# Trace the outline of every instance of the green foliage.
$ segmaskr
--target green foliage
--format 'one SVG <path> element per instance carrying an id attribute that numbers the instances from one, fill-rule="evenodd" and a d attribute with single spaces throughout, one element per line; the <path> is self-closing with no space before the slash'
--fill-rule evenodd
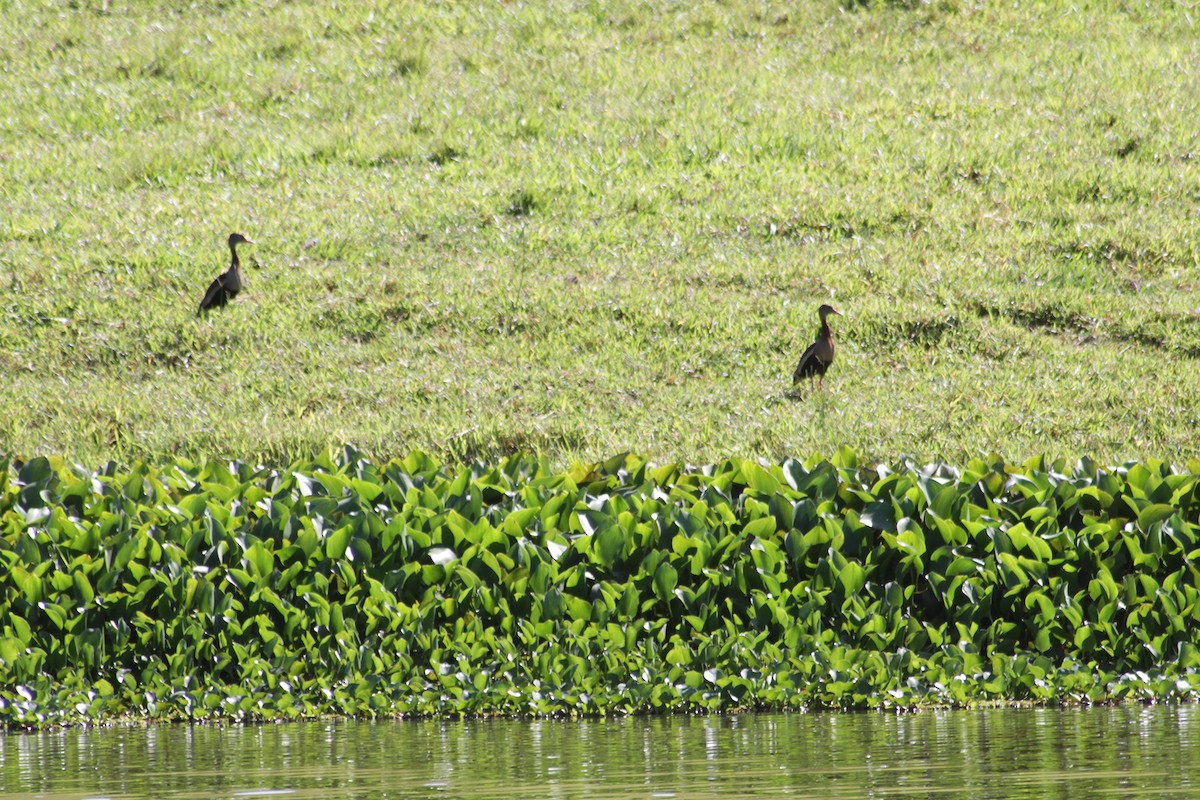
<path id="1" fill-rule="evenodd" d="M 1199 627 L 1200 462 L 1181 472 L 1153 460 L 1108 471 L 1092 463 L 971 461 L 965 466 L 859 467 L 856 454 L 768 466 L 736 459 L 700 468 L 651 464 L 630 455 L 557 473 L 535 457 L 448 467 L 419 452 L 377 467 L 348 447 L 342 453 L 278 470 L 216 461 L 89 471 L 44 457 L 0 471 L 0 720 L 9 727 L 95 722 L 122 717 L 263 720 L 335 715 L 597 715 L 766 708 L 879 708 L 1007 702 L 1089 702 L 1196 699 L 1200 689 Z"/>

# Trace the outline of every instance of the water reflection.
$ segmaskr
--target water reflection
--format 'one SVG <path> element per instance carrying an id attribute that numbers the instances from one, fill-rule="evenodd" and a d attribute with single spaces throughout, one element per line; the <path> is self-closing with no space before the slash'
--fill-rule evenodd
<path id="1" fill-rule="evenodd" d="M 1094 709 L 985 710 L 923 713 L 909 716 L 812 714 L 593 721 L 308 723 L 257 727 L 155 726 L 0 735 L 0 793 L 6 797 L 50 798 L 497 798 L 534 796 L 552 798 L 861 797 L 1078 798 L 1182 798 L 1200 794 L 1200 773 L 1191 759 L 1200 721 L 1194 707 L 1125 707 Z"/>

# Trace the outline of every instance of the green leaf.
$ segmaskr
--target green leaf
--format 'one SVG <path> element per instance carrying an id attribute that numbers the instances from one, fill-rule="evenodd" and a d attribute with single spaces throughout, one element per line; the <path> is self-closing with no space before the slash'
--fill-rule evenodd
<path id="1" fill-rule="evenodd" d="M 669 562 L 663 561 L 658 567 L 654 575 L 654 587 L 656 596 L 661 600 L 665 601 L 673 597 L 675 588 L 678 580 L 678 572 Z"/>
<path id="2" fill-rule="evenodd" d="M 326 538 L 324 550 L 327 558 L 335 561 L 342 559 L 345 555 L 354 532 L 353 525 L 345 525 L 340 528 L 328 534 Z"/>
<path id="3" fill-rule="evenodd" d="M 926 545 L 925 538 L 920 528 L 916 527 L 912 527 L 900 533 L 896 537 L 897 548 L 907 553 L 917 556 L 921 556 L 925 554 L 926 550 Z"/>
<path id="4" fill-rule="evenodd" d="M 53 467 L 47 458 L 39 456 L 28 460 L 18 471 L 17 475 L 20 483 L 38 485 L 48 482 L 54 475 Z"/>
<path id="5" fill-rule="evenodd" d="M 780 491 L 781 485 L 778 479 L 767 470 L 755 462 L 748 460 L 742 463 L 742 473 L 747 485 L 758 494 L 765 495 L 773 495 Z"/>
<path id="6" fill-rule="evenodd" d="M 864 587 L 866 580 L 866 572 L 860 564 L 854 561 L 848 561 L 838 572 L 837 576 L 843 587 L 844 591 L 847 596 L 854 595 L 860 592 Z"/>
<path id="7" fill-rule="evenodd" d="M 1055 616 L 1055 609 L 1051 600 L 1042 591 L 1031 591 L 1026 596 L 1024 606 L 1031 611 L 1036 604 L 1039 616 L 1045 620 L 1052 620 Z"/>
<path id="8" fill-rule="evenodd" d="M 0 639 L 0 662 L 10 666 L 16 663 L 18 659 L 25 651 L 25 646 L 21 641 L 15 638 L 6 637 Z"/>
<path id="9" fill-rule="evenodd" d="M 566 601 L 562 593 L 556 588 L 551 588 L 546 593 L 542 600 L 541 606 L 543 619 L 559 620 L 565 615 L 567 607 Z"/>
<path id="10" fill-rule="evenodd" d="M 1009 553 L 997 553 L 1000 568 L 1006 587 L 1012 589 L 1021 588 L 1029 584 L 1029 579 L 1016 557 Z"/>
<path id="11" fill-rule="evenodd" d="M 15 635 L 18 640 L 27 645 L 32 641 L 32 629 L 28 622 L 20 615 L 13 613 L 9 613 L 4 621 L 8 623 L 3 629 L 6 633 L 10 632 Z"/>
<path id="12" fill-rule="evenodd" d="M 41 579 L 19 566 L 15 565 L 11 568 L 10 576 L 22 593 L 26 601 L 31 604 L 38 604 L 44 597 L 43 585 Z"/>
<path id="13" fill-rule="evenodd" d="M 1095 631 L 1090 627 L 1086 626 L 1082 626 L 1076 629 L 1073 639 L 1074 645 L 1084 653 L 1088 653 L 1093 649 L 1095 640 Z"/>
<path id="14" fill-rule="evenodd" d="M 590 621 L 593 616 L 593 604 L 582 598 L 577 597 L 573 595 L 565 595 L 569 615 L 573 620 L 582 621 Z"/>
<path id="15" fill-rule="evenodd" d="M 666 656 L 666 663 L 677 666 L 683 666 L 691 664 L 693 657 L 691 650 L 684 645 L 676 638 Z"/>
<path id="16" fill-rule="evenodd" d="M 274 556 L 262 541 L 255 541 L 246 552 L 246 560 L 251 572 L 261 578 L 268 578 L 274 570 Z"/>
<path id="17" fill-rule="evenodd" d="M 41 602 L 38 607 L 45 613 L 47 617 L 55 626 L 58 630 L 62 630 L 64 627 L 68 618 L 67 612 L 62 608 L 56 604 L 51 602 Z"/>
<path id="18" fill-rule="evenodd" d="M 623 555 L 626 543 L 626 538 L 624 530 L 616 524 L 609 524 L 602 527 L 598 532 L 593 535 L 593 551 L 599 563 L 606 567 L 610 567 Z"/>
<path id="19" fill-rule="evenodd" d="M 373 552 L 369 541 L 365 538 L 361 536 L 353 536 L 348 549 L 348 557 L 357 563 L 362 564 L 370 564 L 373 557 Z"/>
<path id="20" fill-rule="evenodd" d="M 938 518 L 947 519 L 952 518 L 953 508 L 960 495 L 959 490 L 956 486 L 950 485 L 942 488 L 937 491 L 929 505 L 929 509 L 932 514 Z"/>
<path id="21" fill-rule="evenodd" d="M 95 594 L 93 587 L 85 574 L 81 570 L 77 570 L 72 573 L 73 577 L 73 584 L 76 592 L 81 602 L 85 605 L 91 604 L 94 600 Z"/>
<path id="22" fill-rule="evenodd" d="M 1153 525 L 1169 518 L 1175 514 L 1178 510 L 1175 506 L 1163 504 L 1152 504 L 1142 508 L 1138 515 L 1138 527 L 1144 531 L 1148 529 Z"/>
<path id="23" fill-rule="evenodd" d="M 745 524 L 743 528 L 743 535 L 760 539 L 765 538 L 773 538 L 777 530 L 777 524 L 776 519 L 772 516 L 768 515 L 751 521 Z"/>
<path id="24" fill-rule="evenodd" d="M 877 530 L 892 533 L 898 531 L 892 503 L 888 501 L 877 501 L 868 504 L 859 517 L 862 523 Z"/>

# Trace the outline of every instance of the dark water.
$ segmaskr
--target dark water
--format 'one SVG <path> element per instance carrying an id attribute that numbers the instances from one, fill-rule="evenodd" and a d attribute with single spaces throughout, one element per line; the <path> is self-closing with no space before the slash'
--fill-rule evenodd
<path id="1" fill-rule="evenodd" d="M 165 726 L 0 735 L 0 794 L 7 798 L 618 798 L 799 797 L 826 798 L 1200 798 L 1200 715 L 1194 707 L 1128 707 L 1089 709 L 978 710 L 895 716 L 880 714 L 810 714 L 605 721 L 305 723 L 261 727 Z"/>

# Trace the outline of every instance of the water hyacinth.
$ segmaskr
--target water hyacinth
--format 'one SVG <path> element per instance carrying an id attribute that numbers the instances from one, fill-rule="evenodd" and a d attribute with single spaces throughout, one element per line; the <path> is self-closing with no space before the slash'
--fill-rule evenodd
<path id="1" fill-rule="evenodd" d="M 490 464 L 442 465 L 420 452 L 377 466 L 350 449 L 280 470 L 212 462 L 88 470 L 43 457 L 0 470 L 0 720 L 9 728 L 111 721 L 119 718 L 271 720 L 323 716 L 584 715 L 806 708 L 905 708 L 1002 702 L 1057 703 L 1195 699 L 1200 687 L 1197 641 L 1197 462 L 1180 471 L 1154 461 L 1105 470 L 1092 463 L 972 461 L 965 466 L 860 466 L 853 452 L 768 466 L 735 459 L 703 467 L 654 465 L 630 456 L 558 472 L 530 456 Z"/>

